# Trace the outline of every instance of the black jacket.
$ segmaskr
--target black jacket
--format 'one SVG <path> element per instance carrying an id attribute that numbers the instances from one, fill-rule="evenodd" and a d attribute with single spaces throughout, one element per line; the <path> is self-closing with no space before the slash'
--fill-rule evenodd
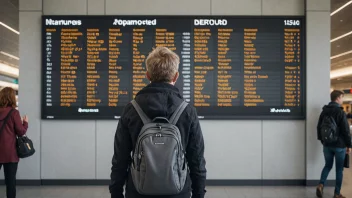
<path id="1" fill-rule="evenodd" d="M 126 198 L 145 198 L 149 197 L 168 198 L 189 198 L 192 191 L 192 198 L 204 198 L 205 191 L 206 172 L 204 154 L 204 144 L 203 137 L 197 114 L 195 108 L 190 105 L 188 105 L 180 117 L 176 125 L 180 131 L 182 139 L 182 143 L 186 148 L 186 156 L 190 172 L 183 190 L 180 195 L 174 196 L 143 196 L 138 194 L 133 184 L 132 178 L 129 169 L 131 162 L 131 152 L 135 147 L 138 136 L 143 125 L 142 120 L 130 102 L 125 108 L 118 124 L 115 136 L 114 151 L 112 162 L 112 166 L 110 192 L 112 198 L 123 198 L 123 187 L 126 183 Z M 141 106 L 142 110 L 152 119 L 156 117 L 163 117 L 170 118 L 172 114 L 181 103 L 183 99 L 176 87 L 166 83 L 151 83 L 137 94 L 136 99 L 137 103 Z"/>
<path id="2" fill-rule="evenodd" d="M 317 127 L 318 140 L 322 141 L 320 130 L 321 126 L 324 116 L 332 116 L 334 119 L 338 127 L 339 140 L 336 143 L 332 144 L 328 144 L 321 142 L 326 146 L 331 147 L 344 148 L 348 147 L 351 148 L 351 139 L 350 128 L 347 119 L 346 115 L 344 112 L 342 107 L 338 104 L 334 102 L 330 102 L 329 104 L 324 106 L 321 114 L 319 120 Z"/>

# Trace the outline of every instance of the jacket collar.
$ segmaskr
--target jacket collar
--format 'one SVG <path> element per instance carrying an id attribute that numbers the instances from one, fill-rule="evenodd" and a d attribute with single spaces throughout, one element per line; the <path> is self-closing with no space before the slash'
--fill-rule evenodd
<path id="1" fill-rule="evenodd" d="M 330 101 L 329 106 L 337 107 L 341 107 L 341 105 L 336 102 L 331 102 Z"/>
<path id="2" fill-rule="evenodd" d="M 153 93 L 168 92 L 173 93 L 177 95 L 181 98 L 182 98 L 181 94 L 179 93 L 179 89 L 175 86 L 168 83 L 157 83 L 153 82 L 151 83 L 145 87 L 138 93 L 137 92 L 137 96 L 142 94 L 149 93 Z"/>

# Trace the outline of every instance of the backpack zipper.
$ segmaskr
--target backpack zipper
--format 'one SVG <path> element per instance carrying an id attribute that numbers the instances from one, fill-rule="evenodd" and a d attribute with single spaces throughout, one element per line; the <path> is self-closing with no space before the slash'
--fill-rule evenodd
<path id="1" fill-rule="evenodd" d="M 137 138 L 140 139 L 139 143 L 136 148 L 138 154 L 137 167 L 138 172 L 139 170 L 140 164 L 143 153 L 143 149 L 142 151 L 140 147 L 142 141 L 146 138 L 150 136 L 154 136 L 151 134 L 145 134 L 147 135 L 143 135 L 140 137 Z M 174 138 L 172 139 L 175 139 L 179 145 L 179 150 L 183 150 L 181 151 L 184 152 L 183 148 L 182 145 L 183 147 L 181 140 L 179 140 L 176 138 L 174 137 L 178 134 L 174 135 L 167 135 Z M 160 130 L 161 133 L 162 126 L 159 124 L 156 125 Z M 146 129 L 145 129 L 142 134 L 141 132 L 142 135 L 146 130 Z M 160 132 L 160 136 L 161 138 L 161 134 Z M 157 133 L 156 134 L 157 136 Z"/>
<path id="2" fill-rule="evenodd" d="M 138 152 L 136 153 L 140 153 L 140 147 L 142 140 L 143 140 L 148 136 L 153 136 L 153 134 L 147 134 L 145 135 L 144 135 L 140 137 L 138 137 L 138 141 L 140 139 L 139 143 L 136 148 L 139 148 L 137 150 Z M 180 144 L 181 142 L 181 140 L 177 140 L 177 138 L 173 138 L 176 139 L 176 140 L 180 146 L 181 148 L 182 144 Z M 183 151 L 183 147 L 181 150 Z M 174 137 L 176 136 L 175 134 Z"/>
<path id="3" fill-rule="evenodd" d="M 140 142 L 138 146 L 138 154 L 139 152 L 138 157 L 137 166 L 137 170 L 140 171 L 140 165 L 143 155 L 144 154 L 142 149 L 139 148 L 141 148 L 140 146 L 142 141 L 147 138 L 151 136 L 155 136 L 153 134 L 150 134 L 146 135 L 142 136 L 142 137 L 139 142 Z M 179 145 L 181 145 L 179 140 L 172 135 L 164 135 L 163 137 L 171 137 L 171 138 L 175 139 L 178 144 Z M 179 164 L 179 160 L 177 156 L 177 164 Z M 181 150 L 183 150 L 179 147 L 181 146 L 178 146 L 178 149 Z M 161 134 L 160 133 L 160 138 L 161 136 L 162 138 Z M 178 154 L 179 156 L 179 153 Z"/>

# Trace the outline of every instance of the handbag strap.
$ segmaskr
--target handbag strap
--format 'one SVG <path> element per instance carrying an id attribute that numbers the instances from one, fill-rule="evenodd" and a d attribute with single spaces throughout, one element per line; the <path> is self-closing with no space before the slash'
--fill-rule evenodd
<path id="1" fill-rule="evenodd" d="M 5 118 L 4 117 L 3 123 L 0 129 L 0 134 L 1 134 L 7 122 L 7 121 L 14 109 L 12 107 L 10 111 L 11 112 L 9 112 Z"/>

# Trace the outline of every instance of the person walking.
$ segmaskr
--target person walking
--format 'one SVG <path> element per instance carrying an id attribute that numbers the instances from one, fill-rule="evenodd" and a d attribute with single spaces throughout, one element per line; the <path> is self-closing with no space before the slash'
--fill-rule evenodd
<path id="1" fill-rule="evenodd" d="M 341 106 L 343 102 L 344 93 L 341 91 L 335 90 L 330 94 L 331 102 L 327 105 L 324 106 L 318 122 L 317 128 L 318 140 L 320 140 L 323 145 L 323 151 L 325 159 L 325 165 L 322 171 L 321 176 L 320 182 L 316 190 L 316 195 L 320 198 L 323 196 L 323 191 L 325 183 L 330 172 L 333 166 L 334 157 L 336 161 L 336 183 L 334 195 L 334 198 L 346 198 L 341 194 L 341 190 L 343 178 L 344 161 L 345 159 L 346 153 L 351 153 L 351 136 L 349 126 L 346 115 Z"/>

